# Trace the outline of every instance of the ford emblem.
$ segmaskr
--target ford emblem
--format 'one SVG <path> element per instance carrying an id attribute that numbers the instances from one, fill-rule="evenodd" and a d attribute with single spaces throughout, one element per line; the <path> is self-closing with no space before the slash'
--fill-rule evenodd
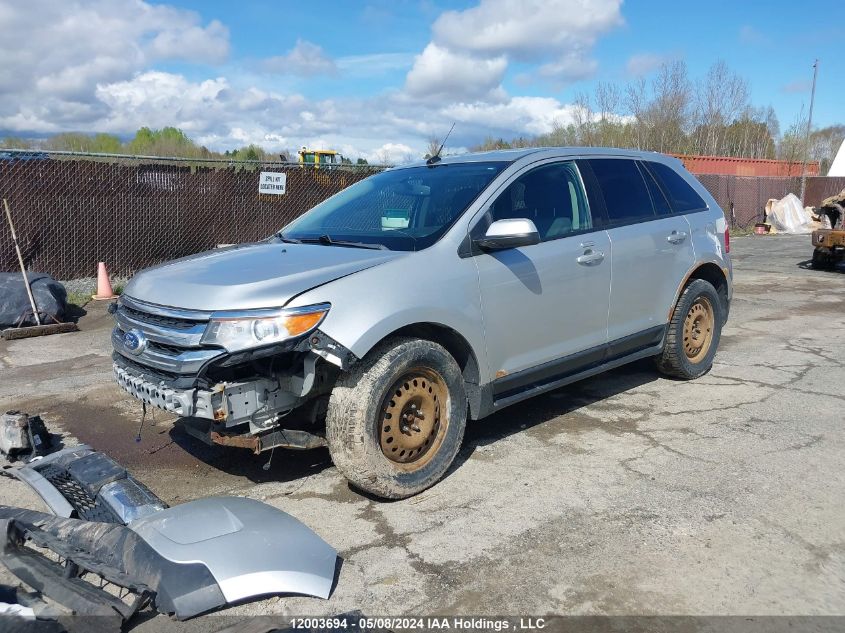
<path id="1" fill-rule="evenodd" d="M 123 343 L 126 350 L 133 355 L 139 355 L 147 348 L 147 340 L 144 334 L 140 331 L 136 329 L 132 329 L 125 333 L 123 337 Z"/>

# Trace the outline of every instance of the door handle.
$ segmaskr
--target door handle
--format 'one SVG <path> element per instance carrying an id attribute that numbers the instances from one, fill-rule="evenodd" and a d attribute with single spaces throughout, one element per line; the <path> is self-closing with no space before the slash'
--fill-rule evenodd
<path id="1" fill-rule="evenodd" d="M 600 252 L 595 252 L 589 251 L 576 258 L 577 263 L 584 265 L 591 265 L 600 263 L 605 257 L 604 253 Z"/>
<path id="2" fill-rule="evenodd" d="M 667 241 L 674 244 L 678 244 L 684 241 L 688 236 L 687 232 L 679 231 L 673 231 L 666 237 Z"/>

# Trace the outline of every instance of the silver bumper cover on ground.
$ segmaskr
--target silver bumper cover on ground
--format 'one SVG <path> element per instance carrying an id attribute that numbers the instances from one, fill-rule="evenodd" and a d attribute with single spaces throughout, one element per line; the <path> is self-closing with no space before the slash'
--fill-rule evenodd
<path id="1" fill-rule="evenodd" d="M 254 499 L 235 497 L 202 498 L 170 508 L 111 458 L 85 445 L 69 447 L 11 471 L 33 488 L 59 518 L 43 513 L 0 505 L 0 561 L 24 582 L 80 615 L 120 615 L 124 621 L 145 605 L 145 596 L 152 597 L 157 610 L 184 619 L 225 605 L 269 594 L 297 594 L 328 598 L 335 580 L 337 552 L 298 519 Z M 126 604 L 94 587 L 104 579 L 137 595 L 138 599 Z M 61 566 L 25 546 L 30 541 L 75 565 Z"/>

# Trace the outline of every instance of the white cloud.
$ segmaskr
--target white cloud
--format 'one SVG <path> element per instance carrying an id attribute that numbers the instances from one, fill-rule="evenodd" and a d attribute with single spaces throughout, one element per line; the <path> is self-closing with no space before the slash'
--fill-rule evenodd
<path id="1" fill-rule="evenodd" d="M 407 145 L 402 143 L 385 143 L 380 147 L 368 152 L 363 153 L 362 157 L 366 159 L 370 164 L 385 164 L 392 165 L 404 163 L 420 157 L 419 152 Z"/>
<path id="2" fill-rule="evenodd" d="M 298 39 L 293 49 L 284 55 L 272 57 L 264 60 L 263 66 L 266 71 L 278 74 L 289 74 L 307 77 L 318 75 L 332 75 L 337 73 L 337 67 L 335 63 L 324 51 L 320 46 L 305 40 Z"/>
<path id="3" fill-rule="evenodd" d="M 508 66 L 504 56 L 491 59 L 479 59 L 466 55 L 452 52 L 431 42 L 415 60 L 413 67 L 407 76 L 405 86 L 408 93 L 415 97 L 419 97 L 456 100 L 472 100 L 502 96 L 497 90 Z"/>
<path id="4" fill-rule="evenodd" d="M 538 59 L 552 53 L 592 46 L 599 35 L 623 24 L 620 10 L 621 0 L 482 0 L 477 6 L 463 11 L 449 11 L 442 14 L 435 22 L 432 28 L 435 42 L 456 50 L 463 50 L 492 55 L 507 55 L 520 59 Z"/>
<path id="5" fill-rule="evenodd" d="M 672 57 L 667 55 L 651 53 L 640 53 L 632 56 L 627 60 L 625 68 L 627 73 L 632 76 L 637 77 L 647 75 L 672 59 Z"/>
<path id="6" fill-rule="evenodd" d="M 406 89 L 413 94 L 448 93 L 454 101 L 499 100 L 504 99 L 504 91 L 498 86 L 511 59 L 544 63 L 537 73 L 522 74 L 522 80 L 542 80 L 558 86 L 591 76 L 599 65 L 588 55 L 599 36 L 623 24 L 620 8 L 622 0 L 481 0 L 477 6 L 465 10 L 443 12 L 432 25 L 432 41 L 417 58 L 406 80 Z"/>
<path id="7" fill-rule="evenodd" d="M 96 85 L 128 79 L 157 61 L 175 59 L 207 63 L 221 62 L 229 53 L 228 30 L 216 20 L 204 26 L 196 13 L 163 5 L 151 5 L 141 0 L 119 3 L 108 0 L 32 0 L 25 2 L 4 4 L 0 9 L 0 22 L 5 26 L 0 41 L 0 92 L 4 97 L 0 102 L 0 129 L 45 132 L 61 130 L 71 123 L 81 128 L 98 120 L 108 111 L 95 97 Z"/>
<path id="8" fill-rule="evenodd" d="M 445 151 L 474 145 L 486 136 L 530 136 L 551 131 L 556 123 L 569 123 L 574 107 L 548 97 L 508 97 L 501 85 L 511 59 L 534 57 L 534 80 L 558 82 L 575 80 L 596 70 L 590 52 L 595 35 L 611 24 L 619 3 L 605 2 L 581 12 L 579 3 L 548 1 L 563 17 L 541 5 L 531 5 L 559 27 L 554 33 L 545 27 L 532 38 L 514 19 L 522 14 L 523 3 L 483 0 L 471 15 L 480 20 L 479 33 L 470 30 L 465 44 L 456 41 L 452 31 L 468 12 L 447 12 L 437 23 L 433 41 L 418 55 L 387 53 L 328 59 L 318 46 L 301 41 L 285 56 L 284 73 L 311 74 L 335 71 L 344 79 L 373 73 L 408 70 L 404 85 L 369 96 L 320 99 L 290 91 L 288 80 L 271 77 L 235 63 L 207 72 L 207 64 L 225 59 L 229 50 L 227 29 L 217 21 L 203 22 L 196 13 L 140 0 L 127 0 L 119 6 L 110 0 L 33 0 L 27 4 L 0 3 L 0 23 L 7 27 L 0 45 L 0 93 L 0 133 L 41 134 L 64 131 L 103 132 L 130 135 L 140 127 L 179 126 L 197 142 L 219 151 L 257 142 L 269 151 L 293 150 L 304 145 L 339 149 L 352 159 L 362 156 L 373 162 L 400 162 L 423 155 L 428 135 L 444 135 L 453 122 L 458 122 Z M 162 71 L 161 61 L 177 59 L 198 63 L 189 75 Z M 564 23 L 570 35 L 564 37 L 558 32 Z"/>
<path id="9" fill-rule="evenodd" d="M 387 72 L 399 70 L 407 70 L 412 66 L 415 55 L 408 53 L 376 53 L 372 54 L 346 56 L 336 59 L 337 68 L 342 72 L 345 77 L 377 77 Z"/>
<path id="10" fill-rule="evenodd" d="M 503 104 L 455 104 L 444 109 L 443 113 L 458 122 L 456 130 L 463 126 L 470 126 L 491 131 L 493 135 L 537 135 L 551 132 L 556 124 L 566 125 L 572 121 L 576 106 L 562 104 L 556 99 L 548 97 L 515 97 Z"/>
<path id="11" fill-rule="evenodd" d="M 578 50 L 574 50 L 566 53 L 556 60 L 545 64 L 540 67 L 538 71 L 538 75 L 543 78 L 550 80 L 554 83 L 561 85 L 574 81 L 587 78 L 593 75 L 596 71 L 598 67 L 598 62 L 583 55 L 582 51 Z"/>

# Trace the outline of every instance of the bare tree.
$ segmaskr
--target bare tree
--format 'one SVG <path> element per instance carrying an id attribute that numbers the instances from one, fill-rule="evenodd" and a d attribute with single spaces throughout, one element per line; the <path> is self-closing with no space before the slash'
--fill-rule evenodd
<path id="1" fill-rule="evenodd" d="M 686 65 L 682 60 L 662 64 L 652 83 L 652 99 L 648 108 L 651 137 L 648 149 L 660 151 L 686 151 L 686 131 L 692 99 L 692 87 L 688 77 Z"/>
<path id="2" fill-rule="evenodd" d="M 641 78 L 627 85 L 625 91 L 625 104 L 633 119 L 633 148 L 642 149 L 646 146 L 646 134 L 648 126 L 647 113 L 648 106 L 647 95 L 647 86 L 645 78 Z"/>
<path id="3" fill-rule="evenodd" d="M 427 142 L 425 158 L 428 158 L 432 156 L 436 155 L 443 141 L 436 135 L 432 134 L 427 137 Z"/>
<path id="4" fill-rule="evenodd" d="M 719 155 L 727 153 L 723 147 L 726 128 L 750 107 L 749 100 L 749 89 L 747 81 L 732 71 L 722 59 L 712 65 L 703 79 L 697 86 L 694 118 L 696 126 L 693 142 L 693 150 L 701 154 Z"/>

